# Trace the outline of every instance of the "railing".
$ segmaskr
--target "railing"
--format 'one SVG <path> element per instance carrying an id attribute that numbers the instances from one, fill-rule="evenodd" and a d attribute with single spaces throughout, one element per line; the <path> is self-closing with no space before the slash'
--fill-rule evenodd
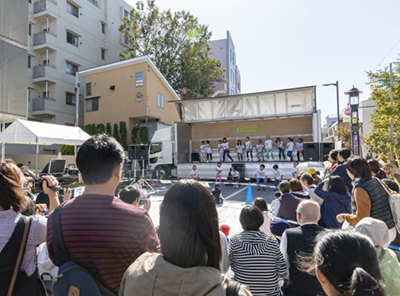
<path id="1" fill-rule="evenodd" d="M 40 45 L 46 43 L 46 38 L 47 34 L 48 34 L 52 36 L 57 37 L 57 35 L 51 32 L 41 32 L 39 33 L 35 33 L 33 36 L 33 45 L 35 46 Z"/>
<path id="2" fill-rule="evenodd" d="M 53 101 L 53 102 L 57 101 L 53 98 L 49 97 L 46 97 L 42 98 L 36 98 L 32 99 L 32 111 L 44 111 L 46 106 L 46 101 Z"/>
<path id="3" fill-rule="evenodd" d="M 51 2 L 52 4 L 57 5 L 57 3 L 51 0 L 46 0 L 44 1 L 38 1 L 34 3 L 34 14 L 39 13 L 46 10 L 47 8 L 47 2 Z"/>
<path id="4" fill-rule="evenodd" d="M 46 76 L 46 72 L 48 68 L 56 69 L 56 67 L 52 65 L 38 65 L 33 67 L 33 78 L 37 78 L 44 77 Z"/>

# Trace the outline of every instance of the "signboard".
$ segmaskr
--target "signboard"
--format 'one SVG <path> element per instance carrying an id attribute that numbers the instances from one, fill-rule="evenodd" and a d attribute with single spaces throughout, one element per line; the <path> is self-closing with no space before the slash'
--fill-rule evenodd
<path id="1" fill-rule="evenodd" d="M 256 132 L 260 132 L 260 126 L 259 124 L 257 125 L 237 125 L 236 128 L 236 132 L 239 133 Z"/>
<path id="2" fill-rule="evenodd" d="M 350 116 L 351 114 L 351 108 L 348 107 L 344 109 L 343 112 L 346 116 Z"/>
<path id="3" fill-rule="evenodd" d="M 342 118 L 342 122 L 345 123 L 350 123 L 350 117 L 348 116 L 346 116 Z"/>

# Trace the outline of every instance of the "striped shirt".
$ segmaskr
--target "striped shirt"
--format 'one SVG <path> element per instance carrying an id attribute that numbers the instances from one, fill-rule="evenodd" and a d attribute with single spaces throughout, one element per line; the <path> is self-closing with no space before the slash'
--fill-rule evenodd
<path id="1" fill-rule="evenodd" d="M 278 278 L 287 278 L 287 274 L 286 265 L 278 243 L 275 237 L 260 231 L 245 231 L 231 237 L 229 245 L 229 254 L 230 266 L 235 273 L 234 280 L 246 285 L 248 285 L 253 295 L 264 295 L 275 296 L 280 295 L 280 291 L 278 283 Z"/>
<path id="2" fill-rule="evenodd" d="M 104 195 L 81 195 L 65 204 L 61 213 L 61 228 L 66 248 L 71 260 L 92 273 L 105 287 L 118 294 L 120 282 L 127 268 L 145 251 L 156 252 L 159 248 L 159 240 L 152 221 L 146 210 L 132 206 L 112 196 Z M 52 227 L 52 214 L 50 214 L 47 225 L 47 241 L 50 259 L 54 261 L 55 257 Z"/>

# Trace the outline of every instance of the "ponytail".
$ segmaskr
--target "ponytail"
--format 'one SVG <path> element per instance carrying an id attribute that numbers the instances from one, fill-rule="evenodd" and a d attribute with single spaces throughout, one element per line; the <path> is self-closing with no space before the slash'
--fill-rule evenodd
<path id="1" fill-rule="evenodd" d="M 383 296 L 385 295 L 381 286 L 377 280 L 361 267 L 362 266 L 357 265 L 353 270 L 352 275 L 350 281 L 350 289 L 349 294 L 353 296 Z"/>

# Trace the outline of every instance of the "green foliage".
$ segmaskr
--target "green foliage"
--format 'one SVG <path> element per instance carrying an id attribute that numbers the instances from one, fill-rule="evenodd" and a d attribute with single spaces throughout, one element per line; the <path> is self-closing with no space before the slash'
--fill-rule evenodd
<path id="1" fill-rule="evenodd" d="M 105 133 L 106 129 L 104 124 L 100 123 L 102 124 L 98 124 L 96 127 L 96 129 L 97 133 L 101 134 Z"/>
<path id="2" fill-rule="evenodd" d="M 127 149 L 127 129 L 126 122 L 123 122 L 122 125 L 122 127 L 120 135 L 120 143 L 123 148 L 124 146 L 124 149 Z"/>
<path id="3" fill-rule="evenodd" d="M 112 133 L 111 124 L 110 124 L 106 126 L 106 134 L 110 136 L 112 135 Z"/>
<path id="4" fill-rule="evenodd" d="M 61 151 L 62 155 L 74 155 L 74 146 L 72 145 L 62 145 Z"/>
<path id="5" fill-rule="evenodd" d="M 147 143 L 148 141 L 148 127 L 146 126 L 141 126 L 139 129 L 139 138 L 141 143 Z"/>
<path id="6" fill-rule="evenodd" d="M 213 82 L 227 82 L 223 77 L 225 69 L 221 68 L 222 63 L 218 60 L 211 58 L 208 44 L 212 34 L 208 30 L 208 26 L 199 24 L 198 19 L 188 12 L 182 11 L 177 12 L 161 11 L 155 4 L 155 0 L 147 0 L 147 7 L 143 1 L 138 1 L 135 8 L 130 11 L 130 20 L 125 16 L 119 30 L 123 34 L 131 48 L 124 50 L 121 54 L 122 59 L 134 58 L 139 56 L 148 55 L 178 95 L 185 99 L 190 99 L 208 95 L 213 93 Z M 189 90 L 187 94 L 180 92 L 184 86 Z"/>
<path id="7" fill-rule="evenodd" d="M 131 131 L 131 139 L 133 144 L 136 144 L 138 139 L 139 126 L 138 128 L 138 126 L 134 126 Z"/>
<path id="8" fill-rule="evenodd" d="M 375 100 L 376 105 L 371 116 L 371 122 L 373 127 L 369 135 L 366 135 L 366 143 L 373 152 L 379 154 L 381 159 L 386 162 L 395 159 L 400 153 L 400 84 L 400 67 L 398 66 L 393 68 L 393 106 L 391 106 L 390 99 L 390 76 L 388 68 L 374 72 L 368 72 L 369 82 L 372 91 L 370 99 Z M 391 118 L 393 118 L 393 127 L 394 141 L 391 140 Z M 388 166 L 391 167 L 393 163 Z"/>
<path id="9" fill-rule="evenodd" d="M 73 183 L 67 184 L 61 184 L 60 186 L 63 188 L 71 188 L 84 187 L 85 185 L 84 183 L 74 182 Z"/>
<path id="10" fill-rule="evenodd" d="M 120 142 L 120 136 L 119 131 L 118 124 L 115 123 L 113 127 L 113 132 L 112 136 L 119 142 Z"/>

